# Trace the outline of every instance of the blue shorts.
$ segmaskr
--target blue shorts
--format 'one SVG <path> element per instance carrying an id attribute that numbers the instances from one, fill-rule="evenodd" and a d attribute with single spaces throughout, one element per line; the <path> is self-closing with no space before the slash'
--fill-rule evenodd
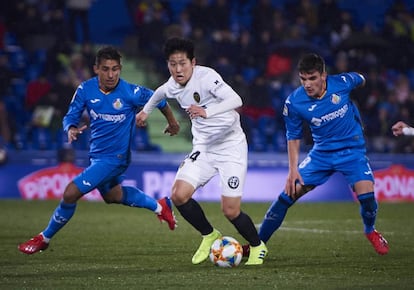
<path id="1" fill-rule="evenodd" d="M 374 182 L 374 177 L 368 159 L 365 154 L 365 149 L 355 148 L 347 149 L 331 152 L 327 152 L 314 150 L 311 150 L 305 159 L 299 164 L 299 172 L 303 180 L 305 185 L 312 185 L 317 186 L 325 183 L 332 174 L 336 172 L 342 173 L 351 187 L 358 181 L 367 180 Z"/>
<path id="2" fill-rule="evenodd" d="M 74 182 L 81 192 L 81 193 L 86 194 L 94 189 L 98 189 L 101 195 L 105 195 L 110 189 L 119 184 L 121 184 L 124 179 L 123 173 L 125 172 L 128 166 L 124 164 L 120 164 L 119 160 L 103 159 L 91 159 L 91 164 L 87 168 L 74 178 L 73 182 Z"/>

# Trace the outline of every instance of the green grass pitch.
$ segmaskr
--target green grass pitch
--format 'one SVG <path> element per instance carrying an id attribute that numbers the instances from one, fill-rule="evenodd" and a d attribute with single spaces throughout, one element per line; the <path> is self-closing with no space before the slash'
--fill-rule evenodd
<path id="1" fill-rule="evenodd" d="M 161 224 L 153 213 L 143 209 L 81 201 L 73 218 L 54 238 L 46 251 L 29 256 L 17 251 L 17 245 L 41 231 L 46 225 L 58 201 L 40 201 L 0 200 L 0 289 L 220 289 L 414 289 L 414 203 L 380 203 L 376 227 L 384 234 L 390 245 L 390 253 L 385 256 L 377 255 L 362 233 L 362 224 L 357 203 L 299 203 L 291 208 L 281 229 L 275 233 L 268 243 L 269 253 L 262 266 L 244 266 L 245 258 L 237 268 L 228 269 L 215 267 L 209 260 L 197 266 L 191 264 L 191 257 L 199 245 L 200 237 L 176 211 L 179 227 L 174 231 L 170 231 L 166 224 Z M 221 213 L 219 203 L 201 203 L 211 223 L 225 235 L 233 236 L 241 242 L 245 242 Z M 246 203 L 242 207 L 256 223 L 260 223 L 269 203 Z"/>

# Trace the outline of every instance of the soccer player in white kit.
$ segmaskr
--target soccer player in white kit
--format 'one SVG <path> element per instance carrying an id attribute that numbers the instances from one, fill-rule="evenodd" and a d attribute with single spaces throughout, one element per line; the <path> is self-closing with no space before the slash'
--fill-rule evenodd
<path id="1" fill-rule="evenodd" d="M 245 135 L 241 127 L 239 114 L 234 110 L 242 105 L 242 101 L 240 97 L 222 78 L 216 71 L 208 67 L 196 65 L 193 43 L 186 39 L 173 37 L 167 40 L 164 48 L 164 52 L 171 77 L 162 85 L 156 89 L 153 95 L 136 118 L 137 126 L 145 126 L 146 119 L 159 102 L 167 98 L 176 99 L 182 108 L 188 113 L 192 123 L 193 149 L 180 166 L 173 185 L 171 199 L 179 212 L 203 237 L 201 244 L 192 259 L 192 264 L 199 264 L 208 258 L 211 246 L 215 239 L 220 237 L 221 233 L 210 224 L 198 202 L 192 198 L 197 188 L 204 186 L 214 175 L 219 174 L 222 191 L 221 205 L 224 215 L 235 227 L 240 234 L 250 245 L 250 254 L 246 265 L 257 265 L 262 264 L 267 252 L 266 246 L 260 239 L 254 224 L 249 216 L 241 210 L 241 200 L 247 169 L 247 143 Z"/>

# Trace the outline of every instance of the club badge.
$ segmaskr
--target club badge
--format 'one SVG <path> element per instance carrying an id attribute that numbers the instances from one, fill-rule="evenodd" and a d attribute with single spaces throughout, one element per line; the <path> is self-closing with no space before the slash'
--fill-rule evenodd
<path id="1" fill-rule="evenodd" d="M 194 100 L 198 103 L 200 102 L 200 96 L 198 92 L 194 92 L 193 96 Z"/>

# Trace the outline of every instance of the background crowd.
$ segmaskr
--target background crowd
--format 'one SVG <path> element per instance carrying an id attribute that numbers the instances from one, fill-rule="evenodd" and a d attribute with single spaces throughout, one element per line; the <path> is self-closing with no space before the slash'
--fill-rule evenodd
<path id="1" fill-rule="evenodd" d="M 112 1 L 116 10 L 121 4 L 126 7 L 132 28 L 124 36 L 134 40 L 133 57 L 144 58 L 153 65 L 145 67 L 164 80 L 168 77 L 161 46 L 166 38 L 177 35 L 194 39 L 197 62 L 215 68 L 223 77 L 243 97 L 244 105 L 240 111 L 250 150 L 258 152 L 282 152 L 286 150 L 282 112 L 283 103 L 288 94 L 299 85 L 295 66 L 302 52 L 317 52 L 326 59 L 328 72 L 359 71 L 367 77 L 366 87 L 355 91 L 354 99 L 361 111 L 370 152 L 389 153 L 414 152 L 414 138 L 394 138 L 390 128 L 398 119 L 414 125 L 414 2 L 406 0 L 336 0 L 209 0 L 145 1 L 129 0 L 124 2 Z M 95 43 L 91 36 L 89 11 L 93 5 L 100 5 L 100 0 L 25 0 L 0 3 L 0 142 L 10 150 L 36 149 L 43 150 L 60 148 L 65 138 L 61 128 L 61 121 L 77 85 L 92 76 L 95 48 L 103 43 Z M 87 138 L 74 144 L 80 149 L 87 148 Z M 120 47 L 121 51 L 131 51 L 131 47 Z M 107 22 L 112 21 L 109 10 Z"/>

